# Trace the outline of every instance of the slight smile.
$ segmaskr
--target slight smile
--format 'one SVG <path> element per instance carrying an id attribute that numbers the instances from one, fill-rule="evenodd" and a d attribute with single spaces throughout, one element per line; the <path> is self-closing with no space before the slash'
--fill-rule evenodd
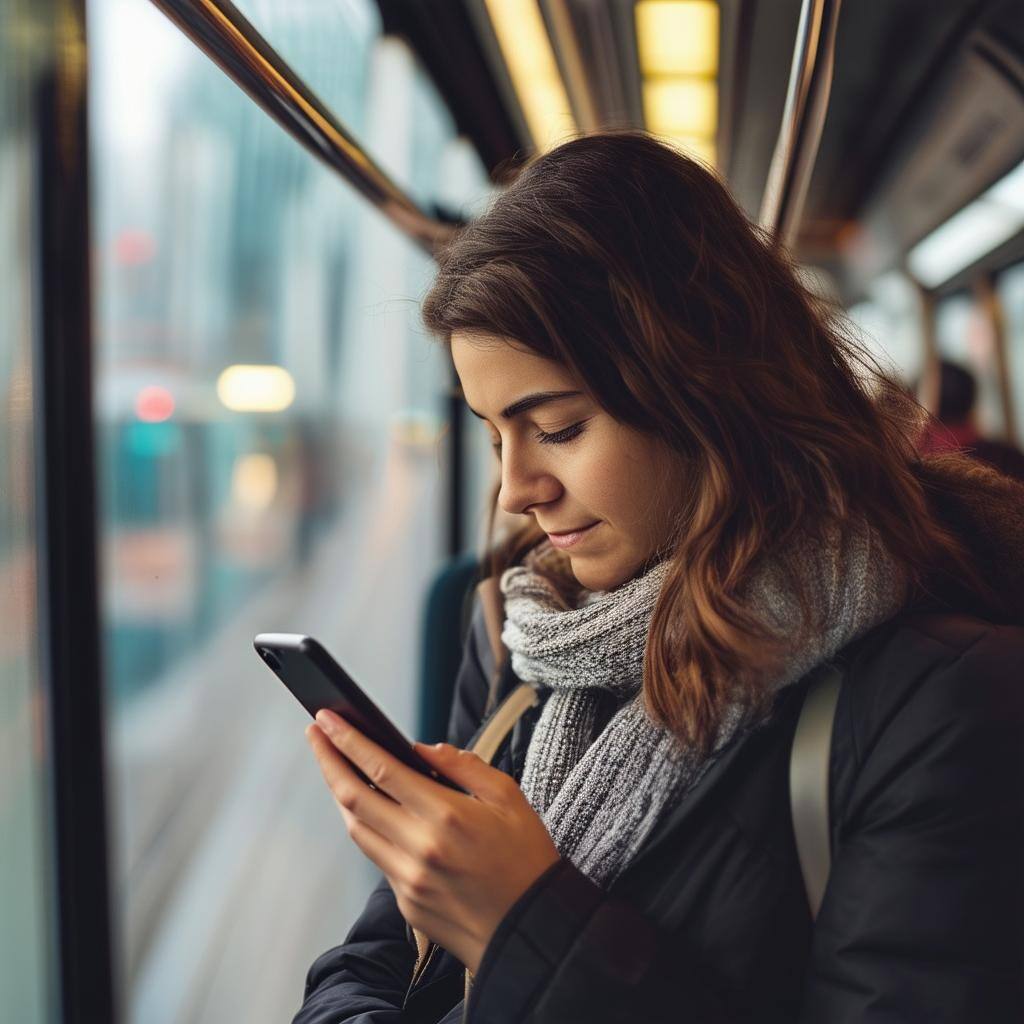
<path id="1" fill-rule="evenodd" d="M 589 535 L 600 522 L 600 520 L 584 528 L 578 530 L 562 533 L 548 533 L 547 535 L 552 545 L 557 548 L 564 549 L 573 546 L 583 538 Z"/>

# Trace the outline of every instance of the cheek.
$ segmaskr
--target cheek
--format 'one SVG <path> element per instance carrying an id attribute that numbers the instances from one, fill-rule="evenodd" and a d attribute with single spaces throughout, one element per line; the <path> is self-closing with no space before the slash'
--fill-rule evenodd
<path id="1" fill-rule="evenodd" d="M 595 516 L 627 529 L 636 529 L 649 514 L 649 504 L 653 495 L 651 477 L 646 466 L 631 453 L 606 453 L 603 457 L 588 461 L 580 467 L 578 495 Z"/>
<path id="2" fill-rule="evenodd" d="M 673 481 L 677 479 L 678 471 L 669 454 L 652 444 L 648 438 L 616 425 L 597 434 L 572 462 L 571 478 L 563 476 L 563 482 L 581 505 L 594 515 L 646 545 L 650 537 L 661 533 L 673 502 Z"/>
<path id="3" fill-rule="evenodd" d="M 614 522 L 622 519 L 624 514 L 628 514 L 630 507 L 629 496 L 633 484 L 631 467 L 623 463 L 622 456 L 603 448 L 588 453 L 586 457 L 579 460 L 573 467 L 573 492 L 580 503 L 596 517 Z"/>
<path id="4" fill-rule="evenodd" d="M 624 472 L 614 483 L 613 499 L 620 512 L 623 524 L 627 524 L 644 538 L 660 537 L 674 510 L 676 469 L 651 455 L 648 450 L 639 455 L 635 453 L 623 462 Z"/>

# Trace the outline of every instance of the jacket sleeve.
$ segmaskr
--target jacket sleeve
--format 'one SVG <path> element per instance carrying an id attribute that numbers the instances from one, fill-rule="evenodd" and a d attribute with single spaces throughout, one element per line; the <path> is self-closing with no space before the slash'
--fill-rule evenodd
<path id="1" fill-rule="evenodd" d="M 871 709 L 852 718 L 872 722 L 870 734 L 852 733 L 860 764 L 844 812 L 829 881 L 815 928 L 800 1021 L 844 1024 L 926 1020 L 934 1024 L 985 1020 L 986 1024 L 1019 1024 L 1024 1018 L 1024 640 L 1024 630 L 991 626 L 963 651 L 949 650 L 937 667 L 906 684 L 905 673 L 890 671 L 882 686 L 850 699 L 870 703 Z"/>
<path id="2" fill-rule="evenodd" d="M 395 1024 L 402 1020 L 402 1005 L 415 961 L 415 950 L 407 938 L 405 924 L 387 879 L 382 877 L 343 943 L 319 956 L 307 973 L 302 1006 L 292 1024 Z"/>
<path id="3" fill-rule="evenodd" d="M 814 930 L 799 1020 L 803 1024 L 887 1024 L 891 1021 L 1021 1023 L 1024 1009 L 1024 632 L 991 628 L 965 650 L 946 649 L 927 672 L 901 672 L 890 663 L 871 699 L 872 734 L 855 737 L 861 759 L 824 901 Z M 469 996 L 470 1024 L 603 1024 L 643 1021 L 647 1024 L 735 1024 L 740 1018 L 686 944 L 685 932 L 667 934 L 629 902 L 608 895 L 563 858 L 535 881 L 502 920 L 486 950 Z"/>
<path id="4" fill-rule="evenodd" d="M 685 941 L 660 929 L 627 900 L 610 897 L 564 857 L 539 877 L 504 917 L 487 947 L 470 992 L 467 1020 L 473 1024 L 625 1024 L 727 1024 L 734 1019 L 711 987 L 697 959 L 686 952 Z"/>
<path id="5" fill-rule="evenodd" d="M 415 963 L 415 946 L 387 878 L 383 876 L 342 944 L 324 953 L 310 966 L 305 983 L 304 1001 L 292 1024 L 393 1024 L 403 1020 L 402 1007 Z M 476 601 L 456 683 L 448 731 L 449 743 L 465 746 L 480 723 L 487 690 L 480 645 L 487 642 L 481 606 Z"/>

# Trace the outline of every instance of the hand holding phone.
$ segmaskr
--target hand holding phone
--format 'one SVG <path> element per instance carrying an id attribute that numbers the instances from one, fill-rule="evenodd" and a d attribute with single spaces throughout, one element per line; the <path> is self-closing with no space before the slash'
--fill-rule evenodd
<path id="1" fill-rule="evenodd" d="M 460 793 L 468 792 L 438 772 L 417 754 L 412 744 L 348 674 L 314 638 L 303 634 L 263 633 L 255 637 L 254 646 L 258 654 L 314 718 L 319 710 L 326 708 L 342 717 L 362 733 L 409 767 Z M 349 762 L 360 778 L 373 788 L 373 783 L 353 764 Z"/>

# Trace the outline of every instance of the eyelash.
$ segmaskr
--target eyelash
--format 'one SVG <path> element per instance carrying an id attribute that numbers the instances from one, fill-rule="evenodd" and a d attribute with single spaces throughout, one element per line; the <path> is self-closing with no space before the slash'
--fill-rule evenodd
<path id="1" fill-rule="evenodd" d="M 580 422 L 553 433 L 547 433 L 540 430 L 535 436 L 538 441 L 543 444 L 565 444 L 577 438 L 584 432 L 585 426 L 584 422 Z M 500 441 L 490 444 L 496 455 L 500 456 L 502 446 Z"/>

